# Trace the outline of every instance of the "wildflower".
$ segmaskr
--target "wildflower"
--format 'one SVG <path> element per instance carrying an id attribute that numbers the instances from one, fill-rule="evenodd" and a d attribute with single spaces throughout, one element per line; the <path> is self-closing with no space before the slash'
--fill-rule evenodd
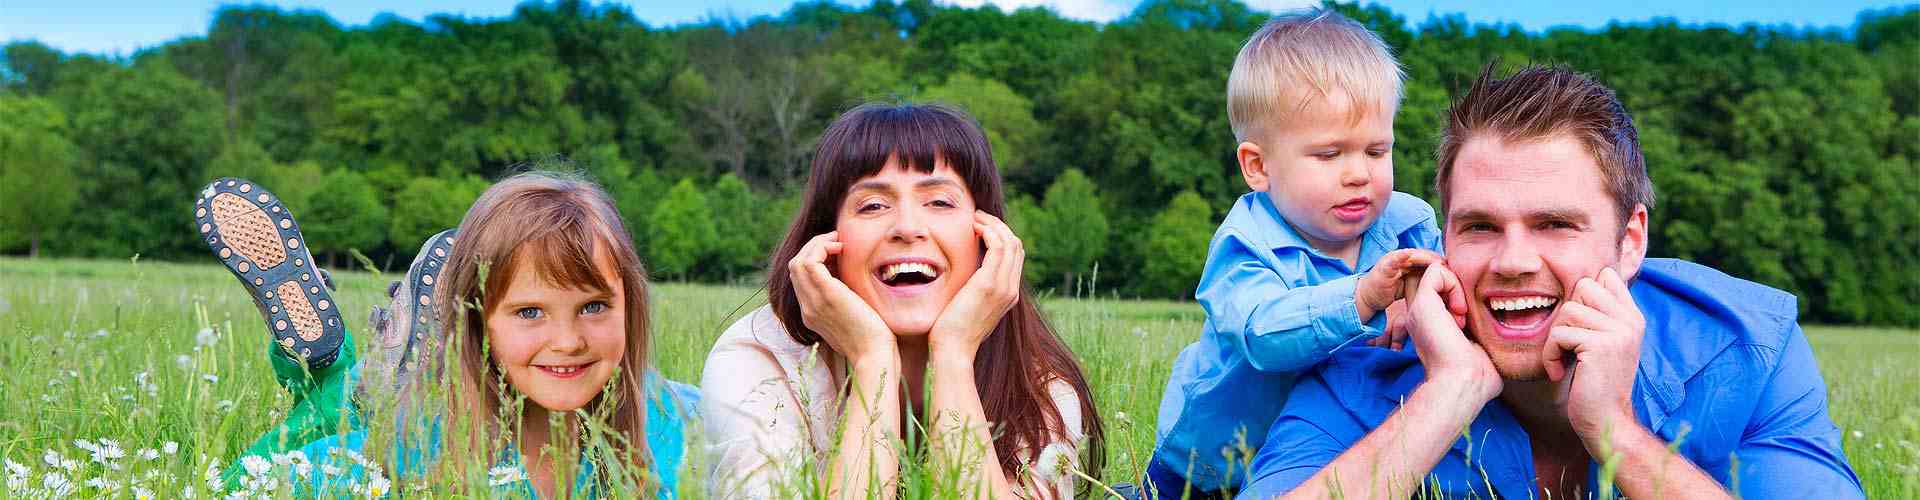
<path id="1" fill-rule="evenodd" d="M 29 473 L 29 469 L 24 465 L 14 462 L 10 458 L 5 460 L 5 468 L 9 476 L 23 476 Z"/>
<path id="2" fill-rule="evenodd" d="M 241 461 L 243 467 L 249 476 L 258 477 L 263 476 L 271 470 L 273 464 L 267 460 L 261 458 L 257 456 L 245 456 Z"/>
<path id="3" fill-rule="evenodd" d="M 203 328 L 196 333 L 195 340 L 197 350 L 201 347 L 209 346 L 218 341 L 219 334 L 212 328 Z"/>
<path id="4" fill-rule="evenodd" d="M 133 486 L 132 491 L 136 500 L 152 500 L 156 497 L 152 491 L 139 486 Z"/>
<path id="5" fill-rule="evenodd" d="M 176 365 L 183 370 L 190 370 L 193 363 L 193 359 L 190 356 L 184 355 L 178 355 L 175 359 Z"/>
<path id="6" fill-rule="evenodd" d="M 492 486 L 499 486 L 517 483 L 525 479 L 524 471 L 518 467 L 510 465 L 503 465 L 494 467 L 489 470 L 490 479 L 488 483 Z"/>
<path id="7" fill-rule="evenodd" d="M 220 378 L 216 375 L 212 374 L 203 374 L 202 379 L 209 383 L 217 383 Z"/>
<path id="8" fill-rule="evenodd" d="M 320 468 L 324 476 L 331 477 L 335 477 L 340 475 L 344 472 L 342 468 L 332 465 L 329 463 L 323 463 Z"/>
<path id="9" fill-rule="evenodd" d="M 82 450 L 97 454 L 100 450 L 99 446 L 90 441 L 83 439 L 78 439 L 74 441 L 74 445 Z"/>
<path id="10" fill-rule="evenodd" d="M 116 491 L 121 487 L 118 482 L 108 480 L 104 478 L 94 478 L 86 481 L 83 486 L 100 490 L 111 491 Z"/>
<path id="11" fill-rule="evenodd" d="M 46 451 L 43 460 L 51 467 L 71 471 L 78 467 L 79 463 L 77 461 L 65 458 L 64 456 L 50 449 Z"/>
<path id="12" fill-rule="evenodd" d="M 207 490 L 216 492 L 222 490 L 224 486 L 220 479 L 219 464 L 218 460 L 208 462 L 205 471 L 203 474 L 203 481 Z M 203 454 L 202 459 L 206 459 Z"/>
<path id="13" fill-rule="evenodd" d="M 218 401 L 215 405 L 217 410 L 224 412 L 231 411 L 234 406 L 234 402 L 230 400 L 223 400 Z"/>
<path id="14" fill-rule="evenodd" d="M 158 459 L 160 454 L 158 450 L 151 448 L 144 448 L 137 453 L 136 456 L 143 460 L 150 461 Z"/>
<path id="15" fill-rule="evenodd" d="M 57 472 L 47 472 L 42 479 L 42 488 L 56 496 L 64 496 L 72 492 L 73 486 L 72 482 L 63 475 Z"/>
<path id="16" fill-rule="evenodd" d="M 168 441 L 163 444 L 161 450 L 162 452 L 169 455 L 173 455 L 177 453 L 178 449 L 178 443 L 173 441 Z"/>
<path id="17" fill-rule="evenodd" d="M 1852 431 L 1852 435 L 1855 439 L 1864 437 L 1864 433 L 1858 429 Z"/>
<path id="18" fill-rule="evenodd" d="M 372 478 L 367 487 L 367 492 L 370 497 L 383 497 L 390 490 L 391 485 L 387 478 L 383 475 L 376 474 Z"/>

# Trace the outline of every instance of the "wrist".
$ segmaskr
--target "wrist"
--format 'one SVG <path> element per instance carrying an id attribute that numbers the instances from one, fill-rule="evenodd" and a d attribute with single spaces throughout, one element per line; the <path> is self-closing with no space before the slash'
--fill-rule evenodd
<path id="1" fill-rule="evenodd" d="M 1464 406 L 1478 409 L 1499 395 L 1505 384 L 1496 372 L 1471 370 L 1451 370 L 1442 368 L 1429 370 L 1425 381 L 1419 386 L 1419 390 L 1426 390 L 1446 400 L 1459 402 Z"/>
<path id="2" fill-rule="evenodd" d="M 937 370 L 948 371 L 962 370 L 971 373 L 977 352 L 977 346 L 970 348 L 962 346 L 944 345 L 930 342 L 928 360 L 929 367 Z"/>
<path id="3" fill-rule="evenodd" d="M 1491 396 L 1483 396 L 1486 390 L 1469 383 L 1445 380 L 1430 379 L 1419 385 L 1406 401 L 1405 406 L 1417 406 L 1423 409 L 1422 413 L 1437 422 L 1453 428 L 1462 428 L 1471 423 L 1490 400 Z"/>
<path id="4" fill-rule="evenodd" d="M 1638 421 L 1629 410 L 1624 413 L 1616 411 L 1584 429 L 1576 429 L 1588 453 L 1597 460 L 1606 460 L 1610 454 L 1624 454 L 1651 446 L 1664 449 L 1666 443 L 1643 426 Z"/>

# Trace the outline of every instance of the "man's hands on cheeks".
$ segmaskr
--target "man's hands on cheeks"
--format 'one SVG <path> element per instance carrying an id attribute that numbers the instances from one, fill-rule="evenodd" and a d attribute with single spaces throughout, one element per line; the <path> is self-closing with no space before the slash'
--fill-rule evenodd
<path id="1" fill-rule="evenodd" d="M 1590 453 L 1598 453 L 1600 441 L 1610 432 L 1620 434 L 1638 426 L 1631 398 L 1646 322 L 1619 273 L 1608 267 L 1595 278 L 1582 278 L 1562 306 L 1544 346 L 1542 359 L 1549 378 L 1560 383 L 1560 403 L 1572 426 L 1587 444 Z"/>
<path id="2" fill-rule="evenodd" d="M 1368 341 L 1369 345 L 1398 349 L 1404 342 L 1407 335 L 1404 306 L 1401 300 L 1415 290 L 1421 270 L 1428 266 L 1442 262 L 1442 257 L 1434 252 L 1421 249 L 1401 249 L 1390 252 L 1381 258 L 1371 270 L 1361 275 L 1356 284 L 1354 295 L 1357 312 L 1362 322 L 1370 320 L 1374 314 L 1387 314 L 1389 327 L 1383 334 Z"/>
<path id="3" fill-rule="evenodd" d="M 974 228 L 985 247 L 981 264 L 936 320 L 928 339 L 930 355 L 964 357 L 969 366 L 979 346 L 1016 302 L 1020 296 L 1024 257 L 1024 244 L 1002 220 L 984 211 L 975 211 Z"/>
<path id="4" fill-rule="evenodd" d="M 836 231 L 817 235 L 808 242 L 789 263 L 789 272 L 802 313 L 803 323 L 822 337 L 828 346 L 845 356 L 852 363 L 889 360 L 897 356 L 897 343 L 890 329 L 874 309 L 831 273 L 827 263 L 844 248 Z"/>
<path id="5" fill-rule="evenodd" d="M 1426 380 L 1422 386 L 1437 384 L 1467 398 L 1460 403 L 1472 405 L 1475 411 L 1500 393 L 1503 386 L 1502 380 L 1484 349 L 1469 339 L 1463 330 L 1467 300 L 1466 292 L 1457 277 L 1443 265 L 1429 265 L 1420 279 L 1418 287 L 1409 297 L 1407 302 L 1409 329 L 1419 357 L 1426 370 Z"/>

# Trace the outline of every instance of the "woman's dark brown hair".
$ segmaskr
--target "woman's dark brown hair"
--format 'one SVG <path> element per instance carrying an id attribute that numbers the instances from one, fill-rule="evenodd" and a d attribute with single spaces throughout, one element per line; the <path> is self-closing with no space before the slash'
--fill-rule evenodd
<path id="1" fill-rule="evenodd" d="M 819 342 L 822 338 L 804 325 L 800 306 L 786 265 L 812 237 L 835 230 L 839 208 L 852 185 L 861 179 L 878 174 L 892 160 L 915 172 L 932 173 L 941 162 L 953 169 L 970 192 L 977 209 L 1005 219 L 1006 208 L 1001 177 L 984 134 L 970 116 L 946 106 L 870 103 L 844 113 L 825 131 L 819 141 L 800 209 L 779 248 L 774 252 L 767 286 L 772 309 L 790 335 L 803 346 Z M 1024 285 L 1016 303 L 982 344 L 975 359 L 975 383 L 981 395 L 986 419 L 999 427 L 993 442 L 1002 470 L 1012 473 L 1035 463 L 1042 448 L 1056 438 L 1050 429 L 1066 429 L 1045 385 L 1056 379 L 1069 383 L 1078 395 L 1086 439 L 1086 471 L 1097 478 L 1105 460 L 1103 428 L 1083 372 L 1072 354 L 1045 321 Z"/>

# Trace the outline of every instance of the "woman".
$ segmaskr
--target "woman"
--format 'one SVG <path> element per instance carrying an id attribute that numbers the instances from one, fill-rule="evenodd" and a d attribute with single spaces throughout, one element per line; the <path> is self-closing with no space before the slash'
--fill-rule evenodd
<path id="1" fill-rule="evenodd" d="M 866 104 L 835 120 L 820 139 L 800 211 L 774 256 L 768 283 L 769 303 L 728 328 L 710 352 L 702 378 L 703 410 L 716 454 L 709 489 L 719 497 L 788 497 L 825 491 L 829 497 L 893 496 L 899 485 L 903 433 L 925 432 L 928 461 L 937 479 L 959 479 L 950 488 L 966 496 L 1069 498 L 1075 493 L 1075 470 L 1096 478 L 1104 458 L 1103 435 L 1085 378 L 1069 350 L 1053 333 L 1020 283 L 1024 254 L 1020 241 L 1000 219 L 1006 214 L 1001 180 L 984 135 L 970 117 L 946 107 Z"/>

